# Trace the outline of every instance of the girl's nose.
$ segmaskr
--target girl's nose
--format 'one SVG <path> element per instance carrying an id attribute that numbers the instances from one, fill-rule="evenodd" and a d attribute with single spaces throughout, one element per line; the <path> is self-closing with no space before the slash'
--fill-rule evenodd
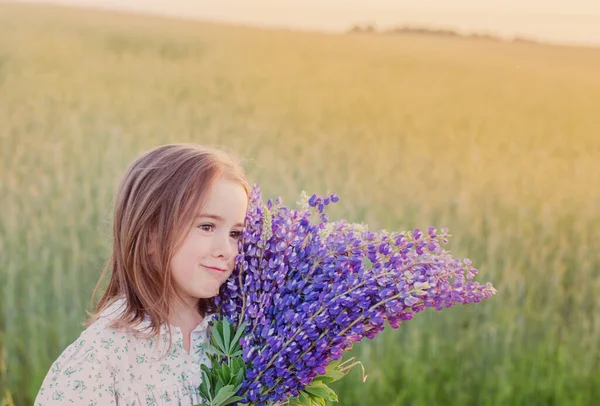
<path id="1" fill-rule="evenodd" d="M 228 234 L 224 236 L 220 236 L 216 237 L 213 247 L 213 255 L 216 257 L 222 257 L 228 260 L 233 255 L 233 251 L 234 247 Z"/>

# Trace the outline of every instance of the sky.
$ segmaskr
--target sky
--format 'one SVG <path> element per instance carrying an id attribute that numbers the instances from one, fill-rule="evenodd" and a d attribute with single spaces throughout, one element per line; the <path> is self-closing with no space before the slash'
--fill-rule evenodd
<path id="1" fill-rule="evenodd" d="M 342 32 L 354 24 L 374 23 L 380 28 L 408 24 L 453 29 L 463 32 L 482 32 L 507 37 L 521 36 L 548 42 L 569 44 L 600 45 L 600 0 L 209 0 L 38 0 L 34 2 L 55 3 L 159 14 L 196 19 L 296 29 Z"/>

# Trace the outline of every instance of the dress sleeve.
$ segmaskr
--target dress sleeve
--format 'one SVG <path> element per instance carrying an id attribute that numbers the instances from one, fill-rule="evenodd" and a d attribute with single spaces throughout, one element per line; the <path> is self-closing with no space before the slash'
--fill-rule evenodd
<path id="1" fill-rule="evenodd" d="M 107 362 L 102 358 L 94 347 L 86 344 L 84 340 L 79 340 L 69 346 L 52 365 L 42 384 L 35 401 L 34 406 L 83 405 L 87 406 L 98 405 L 118 405 L 115 393 L 115 377 L 114 372 Z"/>

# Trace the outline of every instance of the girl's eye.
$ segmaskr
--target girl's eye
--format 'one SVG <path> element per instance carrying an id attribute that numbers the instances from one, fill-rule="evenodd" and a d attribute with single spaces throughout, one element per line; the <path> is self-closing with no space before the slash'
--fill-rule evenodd
<path id="1" fill-rule="evenodd" d="M 237 239 L 236 240 L 240 238 L 242 233 L 240 232 L 242 231 L 232 231 L 230 234 L 230 235 L 233 239 Z"/>
<path id="2" fill-rule="evenodd" d="M 212 231 L 212 230 L 214 226 L 211 224 L 202 224 L 197 227 L 204 231 Z"/>

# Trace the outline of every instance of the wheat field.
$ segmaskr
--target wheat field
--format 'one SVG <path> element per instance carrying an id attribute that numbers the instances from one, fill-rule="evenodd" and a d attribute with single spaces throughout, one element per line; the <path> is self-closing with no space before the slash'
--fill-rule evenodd
<path id="1" fill-rule="evenodd" d="M 452 237 L 447 247 L 455 256 L 471 258 L 480 271 L 479 281 L 493 281 L 499 294 L 484 303 L 421 313 L 411 321 L 356 346 L 350 354 L 361 360 L 369 377 L 363 382 L 359 367 L 335 385 L 342 405 L 588 406 L 600 403 L 600 183 L 600 49 L 416 35 L 327 34 L 259 29 L 127 14 L 0 3 L 0 405 L 30 405 L 51 363 L 80 332 L 91 292 L 109 254 L 112 201 L 117 183 L 128 163 L 144 150 L 166 142 L 195 142 L 230 149 L 242 159 L 251 183 L 261 183 L 264 194 L 294 205 L 302 191 L 339 194 L 341 201 L 330 209 L 330 217 L 368 223 L 373 228 L 404 230 L 431 225 L 449 227 Z"/>

